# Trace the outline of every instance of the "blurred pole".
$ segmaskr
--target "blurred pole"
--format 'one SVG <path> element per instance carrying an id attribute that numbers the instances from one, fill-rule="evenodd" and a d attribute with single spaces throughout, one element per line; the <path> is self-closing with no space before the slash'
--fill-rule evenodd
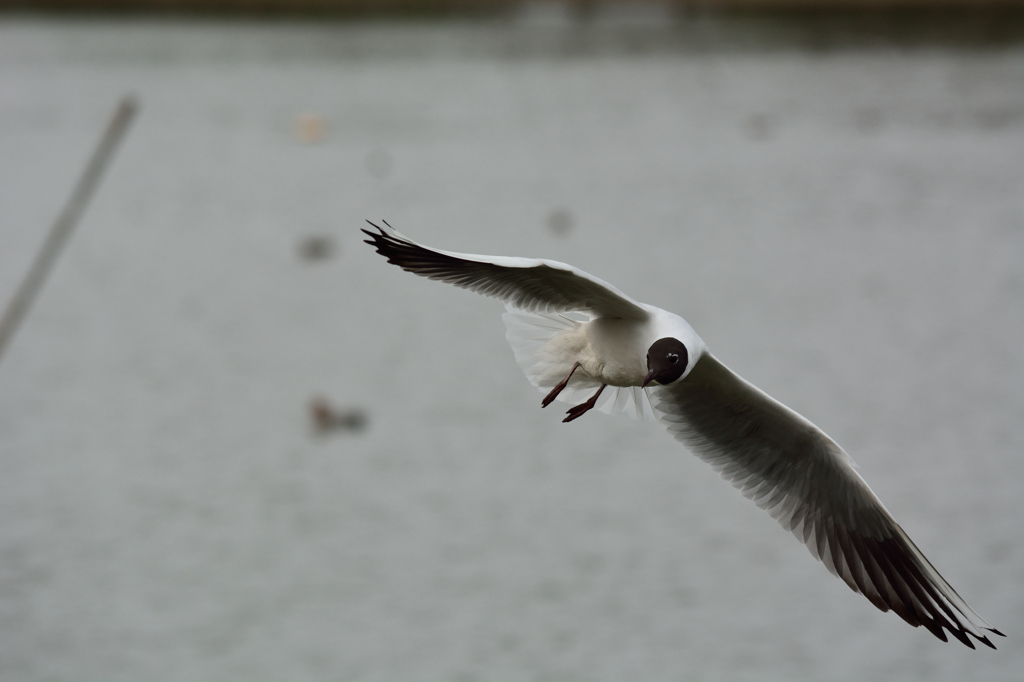
<path id="1" fill-rule="evenodd" d="M 36 258 L 0 320 L 0 358 L 31 305 L 68 238 L 81 217 L 120 141 L 123 137 L 138 108 L 135 98 L 128 96 L 121 101 L 95 151 L 62 211 L 53 225 Z"/>

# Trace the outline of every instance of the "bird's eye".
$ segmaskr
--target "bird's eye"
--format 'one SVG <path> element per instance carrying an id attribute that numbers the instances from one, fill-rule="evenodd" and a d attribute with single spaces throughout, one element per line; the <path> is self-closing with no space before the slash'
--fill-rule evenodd
<path id="1" fill-rule="evenodd" d="M 669 354 L 668 357 L 670 361 L 672 364 L 676 364 L 679 360 L 679 356 L 676 354 Z"/>

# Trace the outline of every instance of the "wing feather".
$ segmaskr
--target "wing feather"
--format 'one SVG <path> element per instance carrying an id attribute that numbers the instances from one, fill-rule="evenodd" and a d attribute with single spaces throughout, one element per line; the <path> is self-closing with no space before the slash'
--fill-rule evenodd
<path id="1" fill-rule="evenodd" d="M 385 223 L 386 228 L 370 223 L 378 232 L 363 230 L 371 239 L 365 240 L 391 263 L 420 276 L 447 282 L 502 301 L 513 307 L 531 312 L 550 313 L 582 311 L 598 316 L 646 320 L 649 314 L 644 307 L 609 284 L 570 265 L 549 260 L 473 255 L 443 251 L 425 247 L 400 234 Z"/>
<path id="2" fill-rule="evenodd" d="M 807 420 L 738 377 L 709 353 L 704 353 L 686 377 L 669 386 L 655 388 L 652 394 L 655 411 L 671 433 L 804 543 L 814 556 L 853 590 L 866 596 L 880 611 L 892 610 L 912 626 L 923 626 L 945 642 L 946 631 L 973 649 L 972 638 L 995 649 L 987 633 L 1001 634 L 975 613 L 942 577 L 900 527 L 856 471 L 851 459 L 834 441 Z"/>

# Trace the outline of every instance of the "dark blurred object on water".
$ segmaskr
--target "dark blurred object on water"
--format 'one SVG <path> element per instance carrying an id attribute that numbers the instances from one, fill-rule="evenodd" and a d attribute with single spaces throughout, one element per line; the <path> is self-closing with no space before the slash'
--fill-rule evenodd
<path id="1" fill-rule="evenodd" d="M 572 229 L 573 225 L 573 218 L 571 212 L 567 209 L 563 207 L 559 207 L 552 210 L 548 215 L 547 222 L 547 226 L 550 232 L 558 237 L 566 237 Z"/>
<path id="2" fill-rule="evenodd" d="M 365 158 L 365 165 L 366 169 L 371 175 L 379 180 L 383 180 L 391 175 L 394 165 L 394 161 L 392 155 L 387 151 L 383 149 L 375 149 L 367 154 Z"/>
<path id="3" fill-rule="evenodd" d="M 315 432 L 320 435 L 325 435 L 331 432 L 340 430 L 358 432 L 366 428 L 368 420 L 366 414 L 362 410 L 355 408 L 341 410 L 332 406 L 328 400 L 322 396 L 314 396 L 309 403 L 311 421 Z"/>
<path id="4" fill-rule="evenodd" d="M 299 254 L 302 259 L 308 261 L 318 261 L 330 259 L 334 256 L 337 249 L 336 243 L 333 237 L 326 235 L 311 235 L 303 238 L 299 245 Z"/>

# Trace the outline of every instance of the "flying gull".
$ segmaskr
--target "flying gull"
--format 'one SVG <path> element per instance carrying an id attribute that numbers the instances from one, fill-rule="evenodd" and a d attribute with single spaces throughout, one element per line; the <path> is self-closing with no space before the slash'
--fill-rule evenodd
<path id="1" fill-rule="evenodd" d="M 995 649 L 987 633 L 1004 636 L 973 611 L 934 568 L 867 485 L 844 450 L 810 421 L 739 377 L 712 355 L 692 327 L 682 317 L 632 299 L 611 285 L 573 266 L 550 260 L 464 254 L 425 247 L 397 232 L 385 222 L 383 227 L 370 223 L 377 231 L 362 230 L 380 255 L 404 270 L 496 298 L 506 303 L 507 339 L 528 379 L 545 393 L 542 408 L 559 399 L 573 404 L 563 421 L 574 421 L 593 408 L 612 414 L 625 413 L 639 419 L 663 422 L 671 434 L 800 540 L 834 574 L 882 611 L 892 610 L 913 627 L 923 626 L 942 641 L 948 641 L 944 629 L 968 647 L 975 648 L 971 638 Z"/>

